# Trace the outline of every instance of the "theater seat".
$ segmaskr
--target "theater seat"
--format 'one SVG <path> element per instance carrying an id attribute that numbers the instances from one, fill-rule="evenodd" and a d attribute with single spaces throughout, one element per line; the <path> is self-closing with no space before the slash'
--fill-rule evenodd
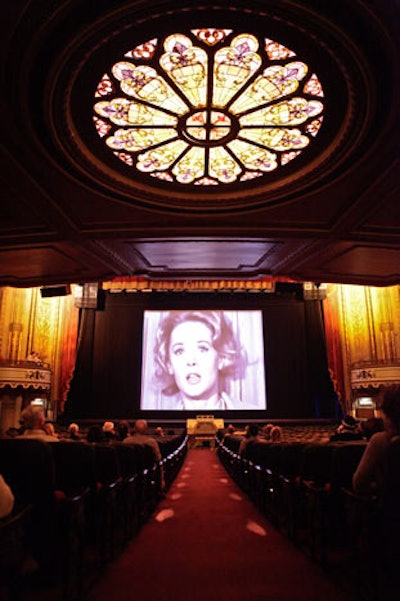
<path id="1" fill-rule="evenodd" d="M 72 601 L 78 598 L 80 593 L 79 564 L 81 558 L 75 541 L 79 537 L 75 515 L 75 501 L 68 497 L 68 493 L 57 489 L 54 459 L 51 446 L 61 443 L 49 443 L 37 439 L 17 438 L 15 439 L 0 439 L 0 469 L 14 493 L 17 507 L 31 505 L 28 535 L 30 551 L 38 566 L 34 579 L 43 586 L 54 586 L 61 590 L 63 598 Z"/>
<path id="2" fill-rule="evenodd" d="M 54 574 L 56 570 L 55 552 L 49 554 L 49 549 L 57 549 L 57 510 L 54 494 L 55 489 L 54 466 L 50 448 L 47 443 L 36 439 L 20 438 L 13 439 L 0 439 L 0 471 L 12 490 L 16 500 L 16 505 L 20 507 L 31 505 L 32 509 L 31 514 L 30 542 L 33 555 L 38 562 L 44 575 Z"/>
<path id="3" fill-rule="evenodd" d="M 388 589 L 386 592 L 388 599 L 390 594 L 398 593 L 398 575 L 400 563 L 400 437 L 392 441 L 387 455 L 386 476 L 385 486 L 383 491 L 381 508 L 382 514 L 382 525 L 384 557 L 383 574 L 383 580 L 386 580 Z"/>
<path id="4" fill-rule="evenodd" d="M 279 488 L 278 519 L 278 528 L 291 539 L 294 543 L 298 542 L 299 527 L 302 519 L 301 490 L 301 479 L 303 456 L 303 450 L 307 443 L 298 441 L 280 443 L 281 447 L 280 467 L 278 476 L 280 481 Z"/>
<path id="5" fill-rule="evenodd" d="M 138 531 L 140 527 L 141 505 L 141 481 L 142 451 L 140 445 L 129 445 L 122 442 L 115 442 L 113 445 L 117 453 L 122 481 L 122 488 L 121 493 L 122 497 L 124 526 L 123 527 L 123 538 L 125 543 L 129 541 Z"/>
<path id="6" fill-rule="evenodd" d="M 31 557 L 31 550 L 29 534 L 32 505 L 27 505 L 21 508 L 15 507 L 9 516 L 0 519 L 0 589 L 3 588 L 7 593 L 7 598 L 13 601 L 17 601 L 22 598 L 23 591 L 25 584 L 25 577 L 27 573 L 28 562 L 34 567 Z"/>
<path id="7" fill-rule="evenodd" d="M 123 502 L 121 496 L 122 480 L 117 452 L 112 443 L 90 443 L 94 451 L 97 494 L 94 498 L 94 504 L 93 520 L 94 534 L 97 539 L 101 556 L 101 560 L 103 564 L 111 561 L 122 548 L 123 534 Z"/>
<path id="8" fill-rule="evenodd" d="M 312 558 L 322 564 L 326 564 L 327 535 L 328 527 L 327 521 L 331 475 L 334 450 L 333 445 L 328 444 L 312 443 L 304 447 L 300 491 L 300 503 L 304 512 L 304 538 L 303 542 L 310 553 Z"/>
<path id="9" fill-rule="evenodd" d="M 89 587 L 89 582 L 97 576 L 94 562 L 92 558 L 93 554 L 90 544 L 89 527 L 89 516 L 92 496 L 96 494 L 96 478 L 95 473 L 94 450 L 88 443 L 76 441 L 48 442 L 53 457 L 56 494 L 58 501 L 60 519 L 63 521 L 62 528 L 65 543 L 62 548 L 64 552 L 63 563 L 65 567 L 66 578 L 64 586 L 67 598 L 75 596 L 79 599 L 83 594 L 84 590 Z"/>

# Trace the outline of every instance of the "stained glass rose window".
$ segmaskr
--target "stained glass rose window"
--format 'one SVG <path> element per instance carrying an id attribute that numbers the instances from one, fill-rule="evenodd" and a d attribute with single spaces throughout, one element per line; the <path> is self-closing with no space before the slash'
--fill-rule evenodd
<path id="1" fill-rule="evenodd" d="M 232 30 L 207 28 L 169 35 L 163 39 L 154 38 L 130 50 L 104 74 L 97 86 L 93 107 L 93 119 L 98 134 L 116 158 L 143 174 L 169 182 L 202 186 L 220 186 L 266 176 L 278 169 L 282 169 L 312 143 L 322 125 L 324 110 L 324 93 L 318 77 L 292 50 L 268 38 L 261 39 L 249 33 L 236 33 Z"/>

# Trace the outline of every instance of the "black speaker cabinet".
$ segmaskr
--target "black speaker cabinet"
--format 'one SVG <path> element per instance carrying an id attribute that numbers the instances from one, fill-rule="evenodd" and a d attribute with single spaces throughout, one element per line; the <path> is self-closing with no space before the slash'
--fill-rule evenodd
<path id="1" fill-rule="evenodd" d="M 45 286 L 40 289 L 41 297 L 43 298 L 63 296 L 69 295 L 71 293 L 70 286 L 68 285 L 56 285 L 52 286 Z"/>

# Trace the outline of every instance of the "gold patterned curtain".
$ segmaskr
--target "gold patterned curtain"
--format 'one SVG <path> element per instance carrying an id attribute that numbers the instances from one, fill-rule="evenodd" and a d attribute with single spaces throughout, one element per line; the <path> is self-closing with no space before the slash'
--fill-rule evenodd
<path id="1" fill-rule="evenodd" d="M 387 287 L 383 288 L 348 285 L 328 285 L 327 292 L 327 297 L 324 303 L 324 310 L 328 357 L 328 362 L 340 398 L 350 400 L 353 393 L 351 385 L 351 371 L 358 368 L 386 366 L 400 366 L 400 286 Z"/>
<path id="2" fill-rule="evenodd" d="M 33 352 L 37 353 L 44 365 L 51 367 L 52 375 L 51 399 L 59 401 L 61 411 L 66 398 L 75 363 L 79 311 L 74 305 L 74 299 L 73 294 L 61 297 L 41 298 L 40 288 L 32 288 L 24 289 L 5 287 L 0 289 L 0 361 L 17 364 L 26 359 Z"/>

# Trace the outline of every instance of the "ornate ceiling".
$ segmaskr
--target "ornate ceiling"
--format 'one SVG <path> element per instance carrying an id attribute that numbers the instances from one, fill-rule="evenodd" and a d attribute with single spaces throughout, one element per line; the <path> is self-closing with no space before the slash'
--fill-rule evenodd
<path id="1" fill-rule="evenodd" d="M 2 88 L 0 284 L 20 287 L 110 280 L 120 276 L 146 275 L 153 279 L 289 277 L 295 280 L 384 286 L 400 284 L 399 67 L 399 9 L 396 0 L 338 0 L 334 3 L 305 0 L 205 2 L 57 0 L 3 0 L 1 28 Z M 256 94 L 262 110 L 257 114 L 250 94 Z M 212 84 L 226 86 L 212 96 Z M 172 45 L 170 34 L 179 34 Z"/>

